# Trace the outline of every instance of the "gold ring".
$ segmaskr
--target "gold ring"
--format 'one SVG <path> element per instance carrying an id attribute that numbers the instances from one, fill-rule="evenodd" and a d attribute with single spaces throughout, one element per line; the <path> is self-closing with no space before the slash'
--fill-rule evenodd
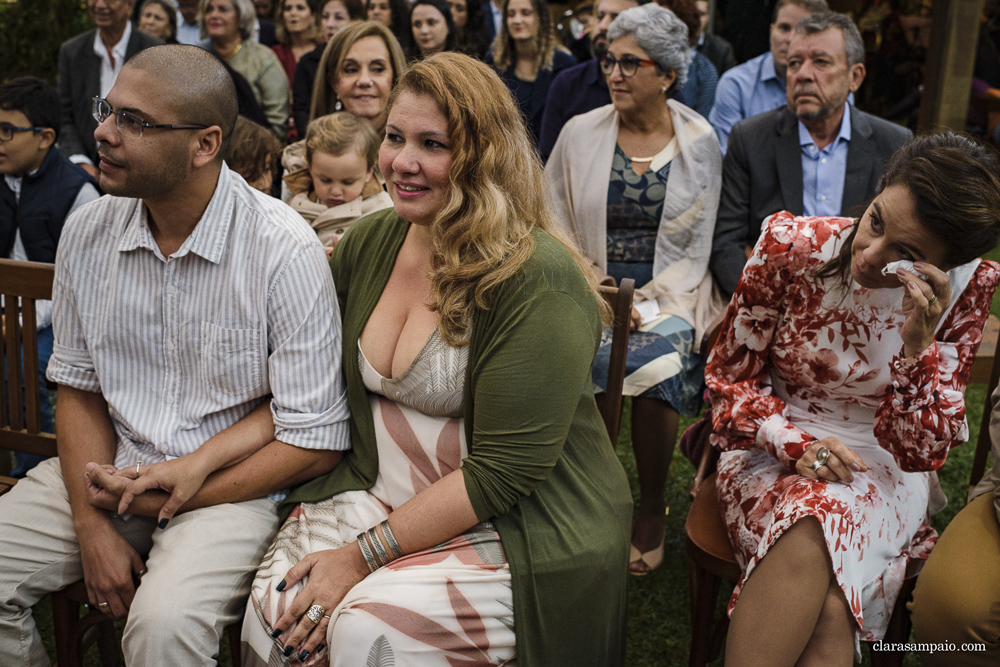
<path id="1" fill-rule="evenodd" d="M 935 303 L 938 299 L 937 295 L 933 292 L 932 294 L 928 300 L 928 305 L 931 305 Z"/>

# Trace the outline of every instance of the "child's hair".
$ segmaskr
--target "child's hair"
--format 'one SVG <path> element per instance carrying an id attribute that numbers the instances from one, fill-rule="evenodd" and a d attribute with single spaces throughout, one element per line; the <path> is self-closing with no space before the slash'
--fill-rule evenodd
<path id="1" fill-rule="evenodd" d="M 282 148 L 281 143 L 273 132 L 242 116 L 238 116 L 232 133 L 224 159 L 230 169 L 240 174 L 249 184 L 257 181 L 267 172 L 273 169 Z"/>
<path id="2" fill-rule="evenodd" d="M 361 118 L 350 112 L 343 111 L 320 117 L 309 123 L 305 137 L 306 155 L 307 162 L 311 165 L 313 154 L 318 151 L 337 156 L 343 155 L 352 148 L 356 148 L 366 160 L 366 164 L 369 169 L 376 165 L 381 141 L 378 134 L 367 120 Z"/>
<path id="3" fill-rule="evenodd" d="M 58 139 L 60 120 L 60 98 L 58 92 L 52 86 L 42 79 L 31 76 L 23 76 L 0 85 L 0 108 L 9 111 L 18 111 L 26 115 L 32 127 L 50 128 L 54 130 Z"/>

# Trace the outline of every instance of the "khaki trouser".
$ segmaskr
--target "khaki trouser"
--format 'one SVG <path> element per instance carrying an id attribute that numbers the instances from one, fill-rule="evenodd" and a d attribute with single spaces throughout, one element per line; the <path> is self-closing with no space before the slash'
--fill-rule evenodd
<path id="1" fill-rule="evenodd" d="M 214 665 L 223 628 L 242 617 L 252 577 L 278 526 L 274 501 L 264 499 L 194 510 L 174 517 L 165 530 L 156 530 L 154 520 L 138 517 L 112 519 L 120 533 L 146 560 L 147 571 L 133 601 L 124 633 L 123 649 L 128 665 Z M 31 608 L 42 596 L 83 578 L 83 570 L 68 497 L 57 458 L 39 464 L 7 494 L 0 498 L 0 665 L 50 665 L 31 615 Z"/>
<path id="2" fill-rule="evenodd" d="M 1000 527 L 993 503 L 993 493 L 988 493 L 975 499 L 958 514 L 945 530 L 918 578 L 913 600 L 910 604 L 917 643 L 953 644 L 956 650 L 920 654 L 924 666 L 971 667 L 1000 665 Z M 965 643 L 985 644 L 986 651 L 962 650 Z"/>

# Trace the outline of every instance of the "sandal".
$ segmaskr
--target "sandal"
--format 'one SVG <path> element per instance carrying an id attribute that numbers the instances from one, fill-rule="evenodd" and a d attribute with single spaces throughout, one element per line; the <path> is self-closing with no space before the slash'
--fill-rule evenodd
<path id="1" fill-rule="evenodd" d="M 664 559 L 666 528 L 664 525 L 664 535 L 657 547 L 646 552 L 642 552 L 632 544 L 630 544 L 629 569 L 629 573 L 634 576 L 645 576 L 662 565 Z M 641 563 L 646 569 L 635 569 L 635 566 Z M 669 515 L 669 506 L 664 514 Z"/>

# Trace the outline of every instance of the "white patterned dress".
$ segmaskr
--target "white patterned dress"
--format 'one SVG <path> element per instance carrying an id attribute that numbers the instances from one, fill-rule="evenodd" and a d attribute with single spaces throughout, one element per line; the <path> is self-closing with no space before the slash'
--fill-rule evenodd
<path id="1" fill-rule="evenodd" d="M 457 469 L 468 454 L 462 415 L 464 378 L 469 348 L 448 347 L 436 328 L 410 367 L 396 378 L 384 378 L 370 364 L 359 347 L 358 361 L 374 418 L 380 469 L 375 485 L 367 491 L 348 491 L 321 502 L 296 506 L 265 557 L 254 584 L 243 631 L 245 665 L 287 665 L 280 643 L 268 634 L 302 586 L 301 582 L 280 593 L 273 590 L 288 569 L 310 552 L 344 546 L 355 540 L 358 533 L 383 521 L 388 514 L 442 477 Z M 297 664 L 388 667 L 392 665 L 514 665 L 514 622 L 510 571 L 498 534 L 488 521 L 447 542 L 393 561 L 357 584 L 331 614 L 325 649 Z"/>
<path id="2" fill-rule="evenodd" d="M 730 614 L 748 577 L 776 540 L 800 518 L 815 517 L 823 528 L 835 576 L 851 607 L 862 641 L 882 638 L 903 578 L 907 558 L 926 558 L 937 537 L 927 518 L 943 498 L 934 475 L 952 447 L 968 439 L 963 394 L 1000 274 L 997 263 L 977 260 L 950 270 L 953 306 L 943 315 L 933 344 L 915 357 L 901 358 L 902 289 L 866 289 L 851 281 L 843 289 L 839 277 L 816 280 L 816 272 L 838 251 L 853 221 L 843 218 L 796 218 L 784 211 L 769 218 L 728 309 L 722 335 L 705 370 L 713 408 L 713 421 L 723 452 L 718 465 L 718 491 L 731 542 L 744 573 L 730 601 Z M 812 480 L 795 473 L 795 463 L 813 441 L 832 435 L 859 454 L 869 469 L 849 484 Z"/>

